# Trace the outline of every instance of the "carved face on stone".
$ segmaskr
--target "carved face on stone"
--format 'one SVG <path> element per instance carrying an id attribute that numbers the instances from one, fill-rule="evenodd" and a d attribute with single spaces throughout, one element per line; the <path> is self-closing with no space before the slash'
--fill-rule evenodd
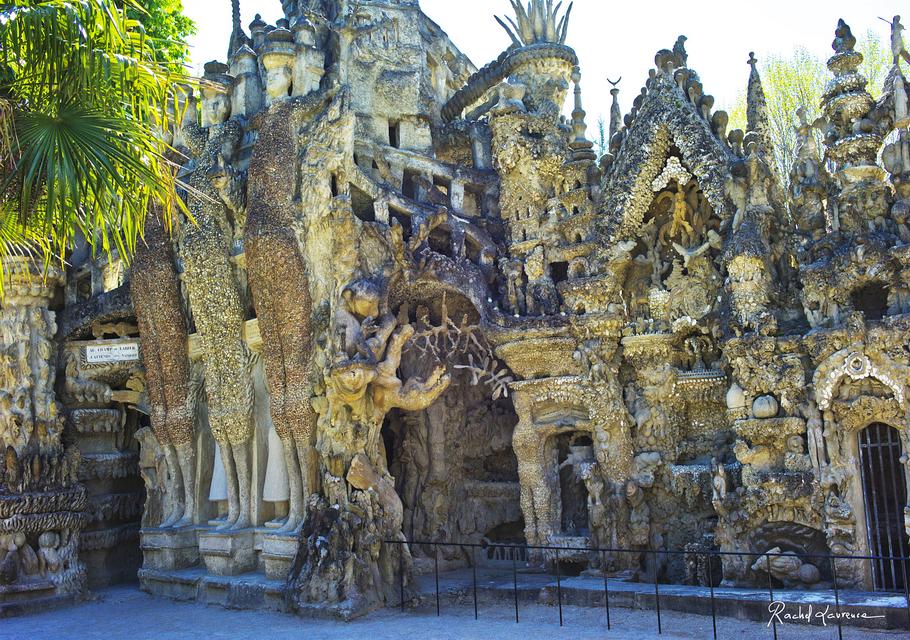
<path id="1" fill-rule="evenodd" d="M 206 127 L 223 123 L 227 120 L 230 114 L 231 104 L 229 93 L 219 90 L 204 90 L 203 101 L 202 124 Z"/>
<path id="2" fill-rule="evenodd" d="M 347 310 L 353 315 L 362 320 L 368 318 L 376 318 L 379 316 L 380 298 L 380 293 L 378 287 L 374 284 L 365 280 L 352 283 L 343 289 L 342 296 Z"/>
<path id="3" fill-rule="evenodd" d="M 330 381 L 334 389 L 344 400 L 349 402 L 358 399 L 364 395 L 367 385 L 374 380 L 377 374 L 375 368 L 365 363 L 357 362 L 351 362 L 332 368 L 330 375 Z"/>
<path id="4" fill-rule="evenodd" d="M 281 98 L 287 97 L 292 81 L 291 63 L 293 58 L 291 55 L 287 55 L 276 53 L 268 53 L 263 56 L 262 61 L 266 71 L 265 83 L 268 102 L 269 104 Z"/>
<path id="5" fill-rule="evenodd" d="M 39 538 L 39 544 L 41 548 L 56 548 L 59 543 L 59 537 L 57 533 L 53 532 L 44 532 Z"/>
<path id="6" fill-rule="evenodd" d="M 211 183 L 218 191 L 227 187 L 229 182 L 230 177 L 226 168 L 220 162 L 208 172 L 208 176 Z"/>
<path id="7" fill-rule="evenodd" d="M 635 481 L 631 480 L 626 483 L 625 488 L 626 499 L 631 506 L 637 506 L 643 501 L 644 495 L 639 485 Z"/>

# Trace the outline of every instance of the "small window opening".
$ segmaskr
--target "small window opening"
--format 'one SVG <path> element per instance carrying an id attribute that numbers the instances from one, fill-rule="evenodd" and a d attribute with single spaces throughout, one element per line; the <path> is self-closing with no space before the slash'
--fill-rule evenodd
<path id="1" fill-rule="evenodd" d="M 367 194 L 355 186 L 350 184 L 351 201 L 353 213 L 356 217 L 365 222 L 376 222 L 375 213 L 374 200 Z"/>
<path id="2" fill-rule="evenodd" d="M 438 228 L 433 230 L 428 240 L 428 244 L 433 251 L 438 254 L 450 257 L 452 257 L 452 242 L 451 233 L 444 229 Z"/>
<path id="3" fill-rule="evenodd" d="M 451 199 L 450 195 L 451 189 L 451 185 L 450 181 L 444 178 L 434 176 L 433 181 L 433 186 L 438 193 L 438 194 L 442 195 L 447 202 L 448 206 L 451 206 Z"/>
<path id="4" fill-rule="evenodd" d="M 478 216 L 482 215 L 482 211 L 483 193 L 466 185 L 464 196 L 463 209 L 463 213 L 468 216 Z"/>
<path id="5" fill-rule="evenodd" d="M 855 309 L 864 313 L 866 320 L 871 321 L 881 320 L 887 313 L 888 305 L 888 288 L 884 285 L 880 283 L 871 283 L 853 292 L 851 295 L 852 302 Z"/>
<path id="6" fill-rule="evenodd" d="M 418 174 L 412 171 L 405 170 L 404 172 L 401 191 L 404 196 L 412 200 L 418 200 L 417 177 Z"/>
<path id="7" fill-rule="evenodd" d="M 401 225 L 403 233 L 403 238 L 405 242 L 409 241 L 412 235 L 412 228 L 411 217 L 406 213 L 391 206 L 390 205 L 389 210 L 390 217 L 396 221 Z"/>
<path id="8" fill-rule="evenodd" d="M 390 121 L 388 126 L 389 142 L 390 146 L 396 148 L 400 148 L 400 123 L 398 122 Z"/>
<path id="9" fill-rule="evenodd" d="M 93 291 L 92 282 L 92 276 L 91 271 L 78 276 L 76 282 L 76 297 L 78 302 L 82 302 L 91 299 Z"/>
<path id="10" fill-rule="evenodd" d="M 554 283 L 557 284 L 568 280 L 569 270 L 569 262 L 555 262 L 550 265 L 551 277 Z"/>

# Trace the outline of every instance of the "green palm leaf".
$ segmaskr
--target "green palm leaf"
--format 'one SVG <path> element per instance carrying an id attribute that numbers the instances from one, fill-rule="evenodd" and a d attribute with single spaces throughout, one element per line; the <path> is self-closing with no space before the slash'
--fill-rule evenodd
<path id="1" fill-rule="evenodd" d="M 169 158 L 173 151 L 162 142 L 157 132 L 169 127 L 167 106 L 176 84 L 187 80 L 156 60 L 154 50 L 139 21 L 126 17 L 127 8 L 141 15 L 143 11 L 133 0 L 25 0 L 13 5 L 0 5 L 0 195 L 0 268 L 4 256 L 27 252 L 43 258 L 62 260 L 76 234 L 83 234 L 95 248 L 108 252 L 114 249 L 127 261 L 143 231 L 150 204 L 157 204 L 169 229 L 175 212 L 187 210 L 177 194 L 176 168 Z"/>

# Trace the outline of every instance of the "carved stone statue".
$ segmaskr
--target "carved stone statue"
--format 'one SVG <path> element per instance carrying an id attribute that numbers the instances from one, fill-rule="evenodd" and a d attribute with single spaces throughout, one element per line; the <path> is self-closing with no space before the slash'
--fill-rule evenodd
<path id="1" fill-rule="evenodd" d="M 891 47 L 895 66 L 897 66 L 902 59 L 910 65 L 910 54 L 907 50 L 903 38 L 903 33 L 905 29 L 901 22 L 901 16 L 895 15 L 891 23 Z"/>
<path id="2" fill-rule="evenodd" d="M 769 550 L 752 564 L 752 571 L 770 573 L 773 577 L 783 582 L 785 586 L 806 585 L 813 585 L 819 582 L 821 577 L 818 569 L 815 565 L 804 562 L 795 554 L 783 553 L 778 546 Z"/>
<path id="3" fill-rule="evenodd" d="M 723 502 L 727 495 L 728 487 L 728 480 L 725 466 L 716 459 L 712 459 L 711 465 L 712 469 L 712 503 Z"/>

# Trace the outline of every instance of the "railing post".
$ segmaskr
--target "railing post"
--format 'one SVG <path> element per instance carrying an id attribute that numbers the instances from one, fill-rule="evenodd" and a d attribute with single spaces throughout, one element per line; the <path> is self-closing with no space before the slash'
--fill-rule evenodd
<path id="1" fill-rule="evenodd" d="M 910 622 L 910 583 L 908 583 L 907 564 L 910 559 L 904 555 L 901 559 L 902 570 L 905 594 L 905 599 L 907 607 L 908 618 L 908 622 Z"/>
<path id="2" fill-rule="evenodd" d="M 609 591 L 607 570 L 606 553 L 601 550 L 603 576 L 604 580 L 605 606 L 606 608 L 606 616 L 608 631 L 611 630 Z"/>
<path id="3" fill-rule="evenodd" d="M 707 579 L 710 590 L 711 611 L 712 615 L 713 636 L 714 640 L 717 640 L 717 630 L 716 607 L 713 579 L 712 553 L 707 553 Z"/>
<path id="4" fill-rule="evenodd" d="M 512 549 L 513 584 L 513 586 L 515 613 L 515 620 L 517 624 L 519 621 L 519 597 L 517 585 L 517 562 L 515 550 Z"/>
<path id="5" fill-rule="evenodd" d="M 651 550 L 645 550 L 652 554 L 652 563 L 654 578 L 655 595 L 656 611 L 658 627 L 658 634 L 662 636 L 662 626 L 660 604 L 660 600 L 657 565 L 657 556 L 655 551 Z"/>
<path id="6" fill-rule="evenodd" d="M 560 627 L 563 627 L 563 614 L 562 601 L 561 580 L 559 558 L 559 548 L 555 549 L 556 554 L 555 559 L 556 569 L 558 602 Z"/>
<path id="7" fill-rule="evenodd" d="M 587 551 L 600 554 L 602 564 L 605 611 L 608 631 L 612 631 L 607 553 L 632 553 L 640 560 L 643 553 L 646 560 L 650 559 L 655 598 L 658 634 L 662 636 L 662 617 L 660 597 L 660 555 L 689 555 L 683 550 L 637 549 L 606 549 L 595 547 L 520 546 L 507 544 L 501 545 L 429 542 L 400 540 L 383 540 L 382 544 L 393 545 L 399 549 L 399 581 L 400 609 L 403 614 L 406 610 L 405 585 L 405 552 L 411 544 L 432 545 L 434 550 L 434 573 L 437 617 L 441 617 L 441 597 L 439 555 L 439 547 L 457 547 L 463 550 L 466 546 L 471 549 L 473 599 L 475 620 L 479 620 L 479 591 L 477 571 L 478 559 L 477 550 L 511 551 L 515 616 L 516 624 L 520 621 L 517 562 L 519 550 L 528 551 L 534 549 L 545 553 L 554 552 L 556 583 L 560 627 L 564 627 L 561 556 L 562 551 Z M 907 564 L 910 558 L 903 556 L 870 555 L 866 556 L 839 556 L 829 553 L 825 555 L 802 554 L 800 559 L 809 557 L 823 559 L 827 556 L 832 577 L 839 640 L 843 640 L 843 626 L 837 560 L 843 558 L 849 561 L 900 561 L 908 616 L 910 618 L 910 582 L 907 578 Z M 714 556 L 722 561 L 725 556 L 749 557 L 755 554 L 733 551 L 709 551 L 697 554 L 705 557 L 710 600 L 713 638 L 718 639 L 716 592 L 714 581 Z M 770 603 L 775 603 L 771 557 L 781 557 L 779 553 L 764 553 L 768 582 L 767 587 Z M 778 640 L 777 616 L 772 616 L 768 626 L 772 626 L 774 640 Z"/>
<path id="8" fill-rule="evenodd" d="M 773 607 L 774 599 L 772 581 L 771 567 L 770 565 L 771 559 L 769 554 L 766 554 L 766 562 L 768 577 L 768 587 L 771 607 L 772 605 Z M 778 640 L 778 635 L 776 621 L 772 616 L 772 624 L 774 640 Z"/>
<path id="9" fill-rule="evenodd" d="M 473 592 L 474 606 L 475 620 L 478 620 L 478 600 L 477 577 L 477 556 L 476 547 L 472 547 L 472 562 L 473 584 Z"/>
<path id="10" fill-rule="evenodd" d="M 440 598 L 439 579 L 438 550 L 438 544 L 434 542 L 434 568 L 435 576 L 436 598 L 436 602 L 437 616 L 439 617 L 441 614 Z"/>
<path id="11" fill-rule="evenodd" d="M 842 622 L 840 614 L 839 591 L 837 581 L 837 577 L 836 564 L 833 555 L 830 559 L 830 565 L 832 573 L 833 585 L 835 596 L 836 610 L 838 626 L 838 636 L 839 640 L 843 640 Z"/>
<path id="12" fill-rule="evenodd" d="M 402 614 L 405 610 L 404 583 L 404 543 L 399 544 L 399 569 L 400 577 L 399 575 L 400 589 L 400 603 Z"/>

